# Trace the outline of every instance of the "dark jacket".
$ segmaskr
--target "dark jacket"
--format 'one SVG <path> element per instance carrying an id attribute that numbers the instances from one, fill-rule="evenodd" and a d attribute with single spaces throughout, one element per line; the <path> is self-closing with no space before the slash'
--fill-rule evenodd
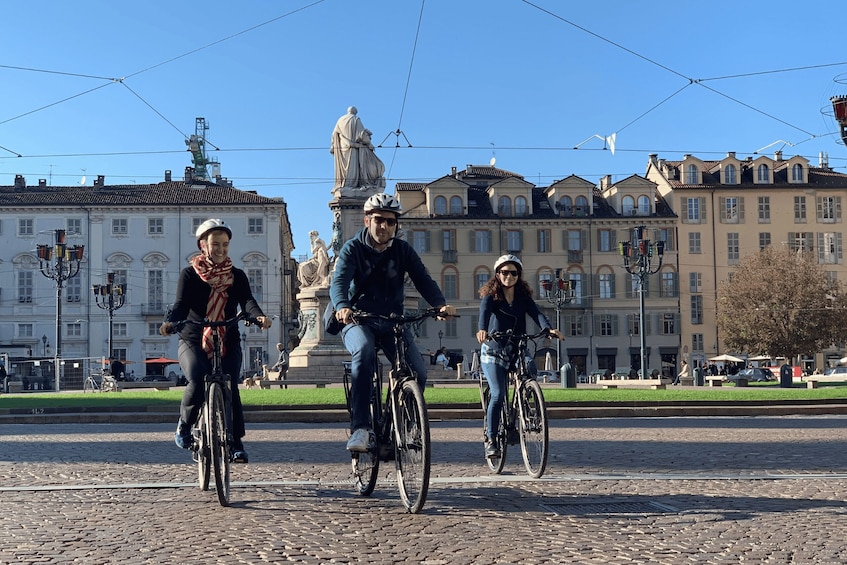
<path id="1" fill-rule="evenodd" d="M 183 269 L 180 273 L 177 286 L 176 300 L 167 318 L 168 322 L 177 322 L 184 319 L 188 319 L 200 321 L 205 318 L 208 299 L 212 288 L 198 276 L 193 267 L 189 266 Z M 228 290 L 228 298 L 223 312 L 226 319 L 234 317 L 237 313 L 239 307 L 251 317 L 265 316 L 252 294 L 247 276 L 242 270 L 232 267 L 233 283 Z M 201 344 L 202 328 L 192 324 L 187 324 L 180 332 L 180 339 L 190 343 Z M 226 339 L 227 349 L 232 351 L 231 347 L 235 344 L 240 352 L 239 340 L 240 336 L 237 326 L 232 328 L 227 332 Z"/>
<path id="2" fill-rule="evenodd" d="M 387 315 L 393 313 L 402 314 L 405 294 L 404 282 L 406 274 L 425 300 L 432 306 L 443 306 L 446 301 L 439 287 L 430 275 L 416 251 L 404 240 L 394 239 L 390 247 L 381 253 L 368 244 L 367 228 L 363 228 L 358 234 L 346 242 L 340 251 L 336 263 L 330 290 L 330 298 L 336 310 L 354 307 L 367 312 Z M 357 300 L 355 305 L 349 301 L 366 282 L 368 286 Z M 370 274 L 376 267 L 378 272 L 369 279 Z"/>
<path id="3" fill-rule="evenodd" d="M 550 322 L 539 309 L 533 298 L 515 299 L 511 305 L 504 301 L 495 301 L 493 296 L 487 295 L 481 300 L 479 315 L 478 329 L 490 332 L 512 330 L 512 334 L 526 334 L 526 318 L 528 314 L 541 329 L 551 329 Z"/>

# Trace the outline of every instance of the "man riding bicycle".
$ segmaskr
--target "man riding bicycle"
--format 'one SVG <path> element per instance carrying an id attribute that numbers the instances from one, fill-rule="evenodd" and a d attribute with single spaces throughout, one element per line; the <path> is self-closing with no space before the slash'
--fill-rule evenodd
<path id="1" fill-rule="evenodd" d="M 336 319 L 346 325 L 341 332 L 342 339 L 351 356 L 351 436 L 347 444 L 347 450 L 357 452 L 367 451 L 372 431 L 369 427 L 368 401 L 371 395 L 373 369 L 376 362 L 376 347 L 380 347 L 388 358 L 393 360 L 395 355 L 391 323 L 373 319 L 351 325 L 353 308 L 376 314 L 402 314 L 404 309 L 404 281 L 407 274 L 416 288 L 430 305 L 441 308 L 444 319 L 454 315 L 456 308 L 448 305 L 440 289 L 427 270 L 419 256 L 409 243 L 396 237 L 398 219 L 401 212 L 401 205 L 392 195 L 377 193 L 368 198 L 364 206 L 364 228 L 344 244 L 338 255 L 330 290 L 330 297 L 336 310 Z M 423 388 L 426 380 L 426 366 L 413 339 L 411 331 L 408 327 L 405 332 L 407 357 Z"/>
<path id="2" fill-rule="evenodd" d="M 245 271 L 234 267 L 228 255 L 229 243 L 232 236 L 232 230 L 221 219 L 209 219 L 201 224 L 196 231 L 197 245 L 201 252 L 192 259 L 190 265 L 182 270 L 178 279 L 176 300 L 166 320 L 160 327 L 160 335 L 171 335 L 173 323 L 184 319 L 222 321 L 234 317 L 239 308 L 249 316 L 257 319 L 264 330 L 271 327 L 271 319 L 266 317 L 254 298 Z M 243 413 L 238 387 L 242 358 L 239 332 L 237 328 L 201 328 L 189 323 L 180 331 L 178 355 L 181 370 L 188 380 L 180 405 L 180 416 L 175 434 L 175 445 L 187 450 L 191 443 L 191 427 L 195 422 L 204 399 L 204 377 L 212 371 L 211 358 L 213 354 L 212 331 L 218 331 L 221 339 L 223 372 L 231 377 L 231 395 L 233 432 L 232 461 L 247 464 L 248 458 L 242 442 L 245 431 Z"/>

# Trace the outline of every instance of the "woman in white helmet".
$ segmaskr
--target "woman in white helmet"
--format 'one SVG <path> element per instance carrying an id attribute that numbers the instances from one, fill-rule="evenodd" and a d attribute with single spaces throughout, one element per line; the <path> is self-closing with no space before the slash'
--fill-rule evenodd
<path id="1" fill-rule="evenodd" d="M 160 327 L 160 335 L 170 335 L 173 323 L 184 319 L 221 321 L 235 316 L 239 308 L 251 317 L 258 319 L 265 330 L 271 326 L 271 319 L 266 317 L 253 296 L 246 274 L 240 269 L 234 267 L 228 253 L 232 230 L 221 219 L 210 219 L 199 225 L 195 235 L 200 253 L 193 258 L 190 265 L 182 270 L 178 279 L 176 299 L 166 321 Z M 186 375 L 188 382 L 183 395 L 175 438 L 176 445 L 187 450 L 191 442 L 191 427 L 196 420 L 203 401 L 205 375 L 211 371 L 212 328 L 203 329 L 189 323 L 180 331 L 178 355 L 182 372 Z M 238 327 L 227 330 L 221 327 L 222 361 L 223 372 L 231 376 L 233 423 L 233 462 L 246 463 L 248 458 L 242 442 L 245 432 L 242 406 L 238 390 L 238 380 L 241 370 L 242 354 Z"/>
<path id="2" fill-rule="evenodd" d="M 549 330 L 550 335 L 559 339 L 564 339 L 558 329 L 552 329 L 549 321 L 540 310 L 532 297 L 532 290 L 522 277 L 522 262 L 516 255 L 507 254 L 498 258 L 494 265 L 495 274 L 479 291 L 481 299 L 477 338 L 481 346 L 480 362 L 482 370 L 489 385 L 491 397 L 488 407 L 485 443 L 485 456 L 489 458 L 501 457 L 496 443 L 491 440 L 499 426 L 502 407 L 505 397 L 507 372 L 514 352 L 511 345 L 488 340 L 488 333 L 496 331 L 503 332 L 511 330 L 513 334 L 526 334 L 526 317 L 530 316 L 540 328 Z"/>

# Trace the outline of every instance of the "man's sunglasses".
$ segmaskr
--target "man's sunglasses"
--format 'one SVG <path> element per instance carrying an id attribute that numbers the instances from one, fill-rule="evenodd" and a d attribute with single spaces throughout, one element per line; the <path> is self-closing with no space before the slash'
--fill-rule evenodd
<path id="1" fill-rule="evenodd" d="M 506 276 L 512 276 L 517 277 L 519 273 L 517 270 L 510 270 L 502 269 L 497 272 L 500 274 Z"/>
<path id="2" fill-rule="evenodd" d="M 393 227 L 397 225 L 397 219 L 393 218 L 389 218 L 378 216 L 371 216 L 372 221 L 379 225 L 385 224 L 389 227 Z"/>

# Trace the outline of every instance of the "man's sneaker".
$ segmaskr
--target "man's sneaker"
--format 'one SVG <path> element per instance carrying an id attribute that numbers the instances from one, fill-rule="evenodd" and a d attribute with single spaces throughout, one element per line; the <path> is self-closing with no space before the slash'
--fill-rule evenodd
<path id="1" fill-rule="evenodd" d="M 495 442 L 491 440 L 486 438 L 484 443 L 485 453 L 485 457 L 491 459 L 500 457 L 501 453 L 498 447 Z"/>
<path id="2" fill-rule="evenodd" d="M 355 452 L 367 452 L 369 448 L 371 432 L 366 428 L 359 428 L 354 431 L 347 443 L 346 448 L 348 451 Z"/>
<path id="3" fill-rule="evenodd" d="M 248 456 L 244 448 L 242 441 L 239 439 L 233 442 L 232 462 L 244 464 L 248 463 Z"/>
<path id="4" fill-rule="evenodd" d="M 191 445 L 192 440 L 191 433 L 191 427 L 186 423 L 180 419 L 178 423 L 174 438 L 175 444 L 182 449 L 188 449 Z"/>

